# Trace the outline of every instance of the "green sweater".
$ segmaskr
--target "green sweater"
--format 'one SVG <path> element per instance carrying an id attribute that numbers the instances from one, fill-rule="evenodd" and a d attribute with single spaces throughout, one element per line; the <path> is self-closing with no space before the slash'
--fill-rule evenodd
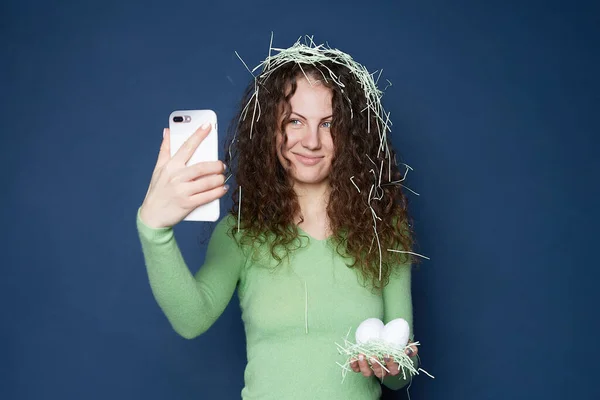
<path id="1" fill-rule="evenodd" d="M 411 273 L 409 265 L 399 268 L 381 294 L 375 294 L 361 285 L 356 270 L 347 267 L 328 240 L 317 240 L 306 235 L 305 246 L 293 252 L 289 261 L 277 267 L 266 246 L 258 249 L 259 257 L 251 257 L 227 234 L 228 224 L 235 224 L 234 218 L 229 216 L 221 220 L 216 226 L 209 242 L 204 263 L 195 275 L 191 274 L 177 245 L 172 228 L 151 229 L 140 220 L 138 209 L 137 225 L 151 287 L 156 300 L 175 330 L 185 338 L 192 339 L 208 330 L 225 309 L 237 287 L 247 342 L 247 363 L 244 375 L 245 385 L 241 393 L 243 399 L 277 400 L 286 399 L 368 400 L 380 398 L 381 392 L 380 381 L 375 377 L 366 378 L 360 373 L 349 372 L 342 384 L 341 369 L 336 363 L 344 364 L 346 358 L 338 353 L 336 342 L 341 344 L 349 330 L 351 340 L 358 325 L 367 318 L 376 317 L 386 322 L 401 317 L 407 320 L 412 329 Z M 400 376 L 386 377 L 383 383 L 391 389 L 399 389 L 408 383 Z"/>

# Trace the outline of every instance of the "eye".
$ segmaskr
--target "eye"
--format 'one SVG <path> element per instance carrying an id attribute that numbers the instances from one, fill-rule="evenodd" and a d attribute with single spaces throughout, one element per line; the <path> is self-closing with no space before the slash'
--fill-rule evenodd
<path id="1" fill-rule="evenodd" d="M 323 122 L 322 126 L 325 128 L 329 129 L 330 127 L 331 129 L 331 121 L 325 121 L 327 122 Z"/>
<path id="2" fill-rule="evenodd" d="M 289 122 L 289 124 L 296 126 L 297 126 L 301 125 L 301 121 L 296 119 L 291 119 Z"/>

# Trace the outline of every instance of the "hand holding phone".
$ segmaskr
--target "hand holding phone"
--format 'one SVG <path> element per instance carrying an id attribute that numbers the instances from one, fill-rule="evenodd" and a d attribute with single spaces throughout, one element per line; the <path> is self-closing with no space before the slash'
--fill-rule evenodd
<path id="1" fill-rule="evenodd" d="M 174 111 L 170 117 L 170 129 L 165 129 L 164 136 L 159 155 L 149 188 L 141 208 L 140 218 L 148 225 L 156 228 L 173 226 L 182 220 L 205 221 L 216 221 L 219 216 L 219 200 L 227 191 L 224 174 L 225 166 L 218 158 L 216 114 L 209 110 Z M 189 116 L 188 125 L 175 125 L 185 121 Z"/>

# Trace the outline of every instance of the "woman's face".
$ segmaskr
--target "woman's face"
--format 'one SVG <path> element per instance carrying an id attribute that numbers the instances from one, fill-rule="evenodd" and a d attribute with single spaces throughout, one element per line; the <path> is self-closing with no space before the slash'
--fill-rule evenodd
<path id="1" fill-rule="evenodd" d="M 277 135 L 277 152 L 280 163 L 285 167 L 289 164 L 288 172 L 293 179 L 295 188 L 328 185 L 328 178 L 334 153 L 333 143 L 330 129 L 332 117 L 332 95 L 331 90 L 316 80 L 311 79 L 312 87 L 305 77 L 297 78 L 297 88 L 290 100 L 291 111 L 289 121 L 286 125 L 287 141 L 282 149 L 283 136 L 281 132 Z"/>

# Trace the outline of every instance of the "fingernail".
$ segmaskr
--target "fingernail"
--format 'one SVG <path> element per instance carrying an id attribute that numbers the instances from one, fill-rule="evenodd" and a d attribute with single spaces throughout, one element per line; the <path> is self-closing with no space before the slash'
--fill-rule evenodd
<path id="1" fill-rule="evenodd" d="M 406 354 L 409 356 L 412 356 L 413 352 L 412 348 L 410 348 L 406 350 Z"/>
<path id="2" fill-rule="evenodd" d="M 377 360 L 373 358 L 371 358 L 370 361 L 372 365 L 374 365 L 378 364 Z"/>
<path id="3" fill-rule="evenodd" d="M 227 169 L 227 167 L 225 163 L 223 163 L 223 171 L 226 171 Z"/>
<path id="4" fill-rule="evenodd" d="M 209 124 L 211 123 L 207 122 L 201 126 L 201 129 L 205 130 L 206 129 L 211 125 Z"/>
<path id="5" fill-rule="evenodd" d="M 364 361 L 364 355 L 360 354 L 359 357 L 359 361 Z"/>
<path id="6" fill-rule="evenodd" d="M 164 128 L 163 131 L 163 139 L 166 135 L 166 128 Z"/>
<path id="7" fill-rule="evenodd" d="M 387 364 L 390 360 L 390 357 L 389 356 L 385 356 L 384 359 L 384 360 Z"/>
<path id="8" fill-rule="evenodd" d="M 227 184 L 225 184 L 223 188 L 224 188 L 225 192 L 226 191 L 231 187 Z"/>

